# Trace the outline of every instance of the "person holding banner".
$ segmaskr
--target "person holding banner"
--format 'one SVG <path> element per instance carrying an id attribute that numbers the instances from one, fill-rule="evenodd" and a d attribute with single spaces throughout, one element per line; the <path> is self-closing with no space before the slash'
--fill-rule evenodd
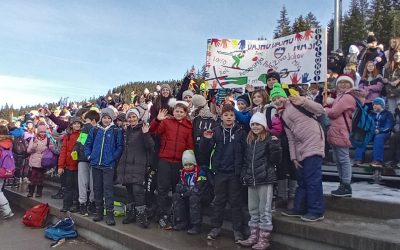
<path id="1" fill-rule="evenodd" d="M 282 215 L 292 217 L 299 217 L 304 221 L 311 222 L 323 220 L 325 210 L 322 186 L 322 160 L 325 155 L 324 151 L 325 141 L 324 131 L 318 121 L 304 114 L 302 110 L 306 110 L 318 116 L 324 113 L 323 106 L 302 96 L 291 96 L 288 100 L 287 95 L 280 84 L 275 83 L 270 95 L 274 103 L 279 111 L 284 122 L 285 131 L 288 138 L 290 154 L 290 158 L 297 169 L 297 178 L 298 188 L 297 186 L 294 202 L 294 208 L 283 212 Z"/>

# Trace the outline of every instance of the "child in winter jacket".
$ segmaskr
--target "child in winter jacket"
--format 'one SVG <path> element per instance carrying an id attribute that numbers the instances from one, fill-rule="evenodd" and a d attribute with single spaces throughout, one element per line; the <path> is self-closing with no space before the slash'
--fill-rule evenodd
<path id="1" fill-rule="evenodd" d="M 173 109 L 173 117 L 167 117 L 168 110 L 164 109 L 160 111 L 156 118 L 150 123 L 150 132 L 160 137 L 160 146 L 158 168 L 158 195 L 161 217 L 159 223 L 162 228 L 167 230 L 172 229 L 169 217 L 171 207 L 168 201 L 168 193 L 171 188 L 174 194 L 176 185 L 179 181 L 179 171 L 181 167 L 182 153 L 188 149 L 193 149 L 192 124 L 187 118 L 188 110 L 187 102 L 172 100 L 168 103 Z"/>
<path id="2" fill-rule="evenodd" d="M 95 204 L 93 186 L 93 180 L 92 169 L 89 165 L 89 162 L 84 152 L 84 146 L 91 128 L 95 127 L 100 120 L 100 116 L 98 112 L 94 110 L 91 110 L 84 114 L 85 122 L 71 154 L 72 158 L 78 161 L 78 182 L 80 210 L 81 215 L 86 216 L 90 213 L 94 214 L 96 209 Z M 88 190 L 91 192 L 88 198 Z"/>
<path id="3" fill-rule="evenodd" d="M 188 234 L 193 235 L 201 233 L 201 223 L 202 219 L 201 210 L 201 197 L 200 188 L 197 182 L 203 181 L 204 176 L 204 172 L 202 172 L 196 162 L 195 156 L 193 150 L 186 150 L 183 152 L 182 161 L 183 169 L 181 169 L 180 182 L 176 186 L 176 191 L 173 195 L 172 199 L 173 201 L 174 215 L 175 221 L 174 230 L 186 230 L 190 226 L 187 232 Z"/>
<path id="4" fill-rule="evenodd" d="M 385 142 L 389 139 L 393 126 L 393 115 L 387 110 L 385 110 L 385 102 L 383 98 L 378 97 L 373 100 L 373 111 L 374 111 L 371 115 L 375 121 L 375 134 L 373 138 L 373 161 L 370 163 L 371 167 L 381 168 L 383 166 L 384 146 Z M 357 147 L 355 154 L 355 161 L 361 161 L 364 152 L 366 147 Z"/>
<path id="5" fill-rule="evenodd" d="M 239 123 L 244 129 L 246 133 L 250 131 L 250 127 L 249 124 L 252 114 L 251 105 L 249 95 L 246 93 L 237 98 L 237 102 L 238 110 L 235 109 L 235 115 L 236 119 Z"/>
<path id="6" fill-rule="evenodd" d="M 0 159 L 5 158 L 6 154 L 5 150 L 10 150 L 12 154 L 12 146 L 13 144 L 12 137 L 8 135 L 8 131 L 7 126 L 3 125 L 0 125 Z M 0 178 L 0 213 L 3 219 L 7 219 L 13 216 L 14 214 L 11 209 L 9 203 L 2 190 L 5 180 Z"/>
<path id="7" fill-rule="evenodd" d="M 96 206 L 96 215 L 93 219 L 95 222 L 103 220 L 104 205 L 106 209 L 106 224 L 111 226 L 115 225 L 114 214 L 114 200 L 113 185 L 114 169 L 123 151 L 123 135 L 122 130 L 116 127 L 113 122 L 115 115 L 114 111 L 110 108 L 104 108 L 101 112 L 101 120 L 97 126 L 91 128 L 87 139 L 84 146 L 85 154 L 88 158 L 92 169 L 94 194 Z"/>
<path id="8" fill-rule="evenodd" d="M 278 138 L 274 136 L 270 137 L 267 131 L 266 119 L 263 113 L 258 112 L 253 115 L 250 122 L 251 131 L 249 133 L 247 139 L 247 146 L 245 158 L 245 164 L 242 169 L 241 178 L 243 185 L 248 186 L 248 206 L 251 218 L 249 224 L 251 234 L 247 240 L 238 242 L 245 247 L 253 247 L 253 249 L 265 249 L 269 247 L 269 242 L 273 228 L 272 223 L 272 209 L 273 185 L 276 180 L 275 165 L 280 163 L 282 156 L 282 149 Z"/>
<path id="9" fill-rule="evenodd" d="M 122 223 L 126 224 L 138 221 L 143 228 L 147 228 L 148 226 L 145 199 L 145 175 L 154 152 L 154 141 L 149 132 L 149 125 L 140 120 L 141 115 L 138 109 L 134 108 L 127 111 L 126 118 L 129 124 L 124 131 L 124 150 L 119 162 L 117 170 L 117 182 L 123 184 L 126 188 L 128 196 L 127 197 L 127 215 Z"/>
<path id="10" fill-rule="evenodd" d="M 235 242 L 243 239 L 242 229 L 243 227 L 242 223 L 241 192 L 240 176 L 243 163 L 243 154 L 246 147 L 245 139 L 246 135 L 241 126 L 235 124 L 235 115 L 233 105 L 227 104 L 222 107 L 222 124 L 216 127 L 212 130 L 205 131 L 203 137 L 200 142 L 200 148 L 203 153 L 209 155 L 213 150 L 212 161 L 212 167 L 215 172 L 214 183 L 215 198 L 214 199 L 214 209 L 211 221 L 213 229 L 208 233 L 208 239 L 216 239 L 220 234 L 223 221 L 223 217 L 225 207 L 228 200 L 231 206 L 232 214 L 232 220 Z"/>
<path id="11" fill-rule="evenodd" d="M 64 196 L 63 203 L 63 207 L 60 212 L 65 212 L 69 211 L 72 213 L 79 211 L 78 192 L 78 162 L 72 158 L 71 154 L 78 138 L 83 124 L 79 117 L 72 117 L 70 120 L 70 125 L 69 130 L 64 137 L 61 149 L 58 160 L 58 175 L 62 175 L 65 171 L 66 177 L 66 192 Z"/>
<path id="12" fill-rule="evenodd" d="M 41 161 L 44 151 L 48 148 L 54 152 L 55 152 L 55 147 L 52 140 L 46 135 L 47 128 L 44 123 L 39 123 L 35 137 L 30 140 L 27 150 L 28 154 L 30 154 L 29 159 L 29 165 L 31 169 L 30 179 L 30 183 L 28 187 L 28 197 L 32 197 L 36 187 L 37 188 L 36 193 L 36 197 L 41 197 L 42 195 L 44 176 L 45 170 L 42 166 Z"/>
<path id="13" fill-rule="evenodd" d="M 381 96 L 381 94 L 383 87 L 383 81 L 382 77 L 379 73 L 377 68 L 373 61 L 368 61 L 366 64 L 362 78 L 359 84 L 359 89 L 364 90 L 366 93 L 366 98 L 365 105 L 369 106 L 369 111 L 372 111 L 373 107 L 372 103 L 374 99 Z"/>

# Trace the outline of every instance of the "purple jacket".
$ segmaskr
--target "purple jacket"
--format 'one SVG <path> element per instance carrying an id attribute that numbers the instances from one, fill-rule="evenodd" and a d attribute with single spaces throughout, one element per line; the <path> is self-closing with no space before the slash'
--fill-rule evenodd
<path id="1" fill-rule="evenodd" d="M 342 147 L 350 147 L 351 143 L 349 139 L 349 130 L 351 131 L 352 125 L 352 114 L 356 107 L 356 103 L 355 99 L 352 95 L 356 96 L 363 104 L 364 102 L 364 96 L 361 90 L 351 89 L 345 93 L 339 94 L 335 100 L 331 108 L 325 108 L 326 113 L 330 119 L 331 125 L 328 131 L 327 136 L 328 143 L 335 146 Z M 346 125 L 345 118 L 349 127 L 348 129 Z"/>
<path id="2" fill-rule="evenodd" d="M 375 79 L 371 81 L 365 80 L 361 80 L 359 84 L 359 89 L 364 90 L 366 95 L 366 99 L 365 102 L 367 103 L 371 103 L 376 97 L 380 97 L 381 96 L 381 92 L 384 85 L 382 79 L 380 75 L 378 75 Z"/>
<path id="3" fill-rule="evenodd" d="M 293 106 L 293 104 L 288 100 L 285 105 L 285 109 L 282 115 L 282 118 L 286 125 L 285 130 L 288 138 L 290 155 L 291 160 L 303 161 L 305 158 L 316 155 L 324 157 L 325 156 L 324 151 L 325 143 L 323 130 L 318 121 L 307 116 Z M 306 99 L 303 107 L 310 112 L 319 115 L 323 114 L 324 112 L 322 105 L 311 100 Z"/>

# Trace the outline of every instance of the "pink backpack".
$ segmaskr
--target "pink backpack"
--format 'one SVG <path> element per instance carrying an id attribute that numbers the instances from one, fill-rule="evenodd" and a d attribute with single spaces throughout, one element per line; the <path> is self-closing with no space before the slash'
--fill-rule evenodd
<path id="1" fill-rule="evenodd" d="M 1 179 L 10 178 L 14 177 L 15 167 L 15 163 L 12 151 L 11 149 L 7 149 L 0 147 L 0 177 Z"/>

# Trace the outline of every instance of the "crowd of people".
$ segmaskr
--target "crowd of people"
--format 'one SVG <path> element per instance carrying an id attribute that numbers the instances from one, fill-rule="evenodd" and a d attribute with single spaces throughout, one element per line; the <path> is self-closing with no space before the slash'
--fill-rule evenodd
<path id="1" fill-rule="evenodd" d="M 266 87 L 258 88 L 247 85 L 245 90 L 226 89 L 208 90 L 196 86 L 188 74 L 175 92 L 167 83 L 157 87 L 155 92 L 132 93 L 132 99 L 125 102 L 117 95 L 99 100 L 97 104 L 88 103 L 82 107 L 73 106 L 69 109 L 50 110 L 44 107 L 34 114 L 28 114 L 19 121 L 0 122 L 0 146 L 3 150 L 12 148 L 17 169 L 15 181 L 28 176 L 28 197 L 41 197 L 46 173 L 53 169 L 44 167 L 43 159 L 57 158 L 54 171 L 61 178 L 61 189 L 51 198 L 63 198 L 62 212 L 78 212 L 85 216 L 92 215 L 94 221 L 104 221 L 109 225 L 114 225 L 114 184 L 122 184 L 127 190 L 127 212 L 122 224 L 137 222 L 145 229 L 154 218 L 164 230 L 186 230 L 191 236 L 201 233 L 204 206 L 212 206 L 211 229 L 207 236 L 210 241 L 220 236 L 226 205 L 230 204 L 231 217 L 235 243 L 255 249 L 266 249 L 269 245 L 273 228 L 272 211 L 275 206 L 283 206 L 282 215 L 299 218 L 306 222 L 323 221 L 325 211 L 322 186 L 322 166 L 324 158 L 330 147 L 337 166 L 340 183 L 338 189 L 331 192 L 333 196 L 348 197 L 352 195 L 351 185 L 352 165 L 362 163 L 367 144 L 373 143 L 373 160 L 370 167 L 400 167 L 400 38 L 392 39 L 387 54 L 377 47 L 377 38 L 372 35 L 367 38 L 368 47 L 360 55 L 357 47 L 351 47 L 348 59 L 341 72 L 330 72 L 328 89 L 317 83 L 303 86 L 282 84 L 279 73 L 269 70 Z M 360 138 L 354 138 L 355 130 L 361 128 L 354 122 L 355 112 L 365 111 L 372 126 L 372 136 L 366 133 L 359 144 Z M 0 205 L 4 219 L 13 215 L 4 194 L 0 191 Z M 384 159 L 383 145 L 390 140 L 390 159 Z M 350 147 L 355 147 L 356 152 L 353 164 L 349 154 Z M 244 235 L 245 223 L 251 231 Z"/>

